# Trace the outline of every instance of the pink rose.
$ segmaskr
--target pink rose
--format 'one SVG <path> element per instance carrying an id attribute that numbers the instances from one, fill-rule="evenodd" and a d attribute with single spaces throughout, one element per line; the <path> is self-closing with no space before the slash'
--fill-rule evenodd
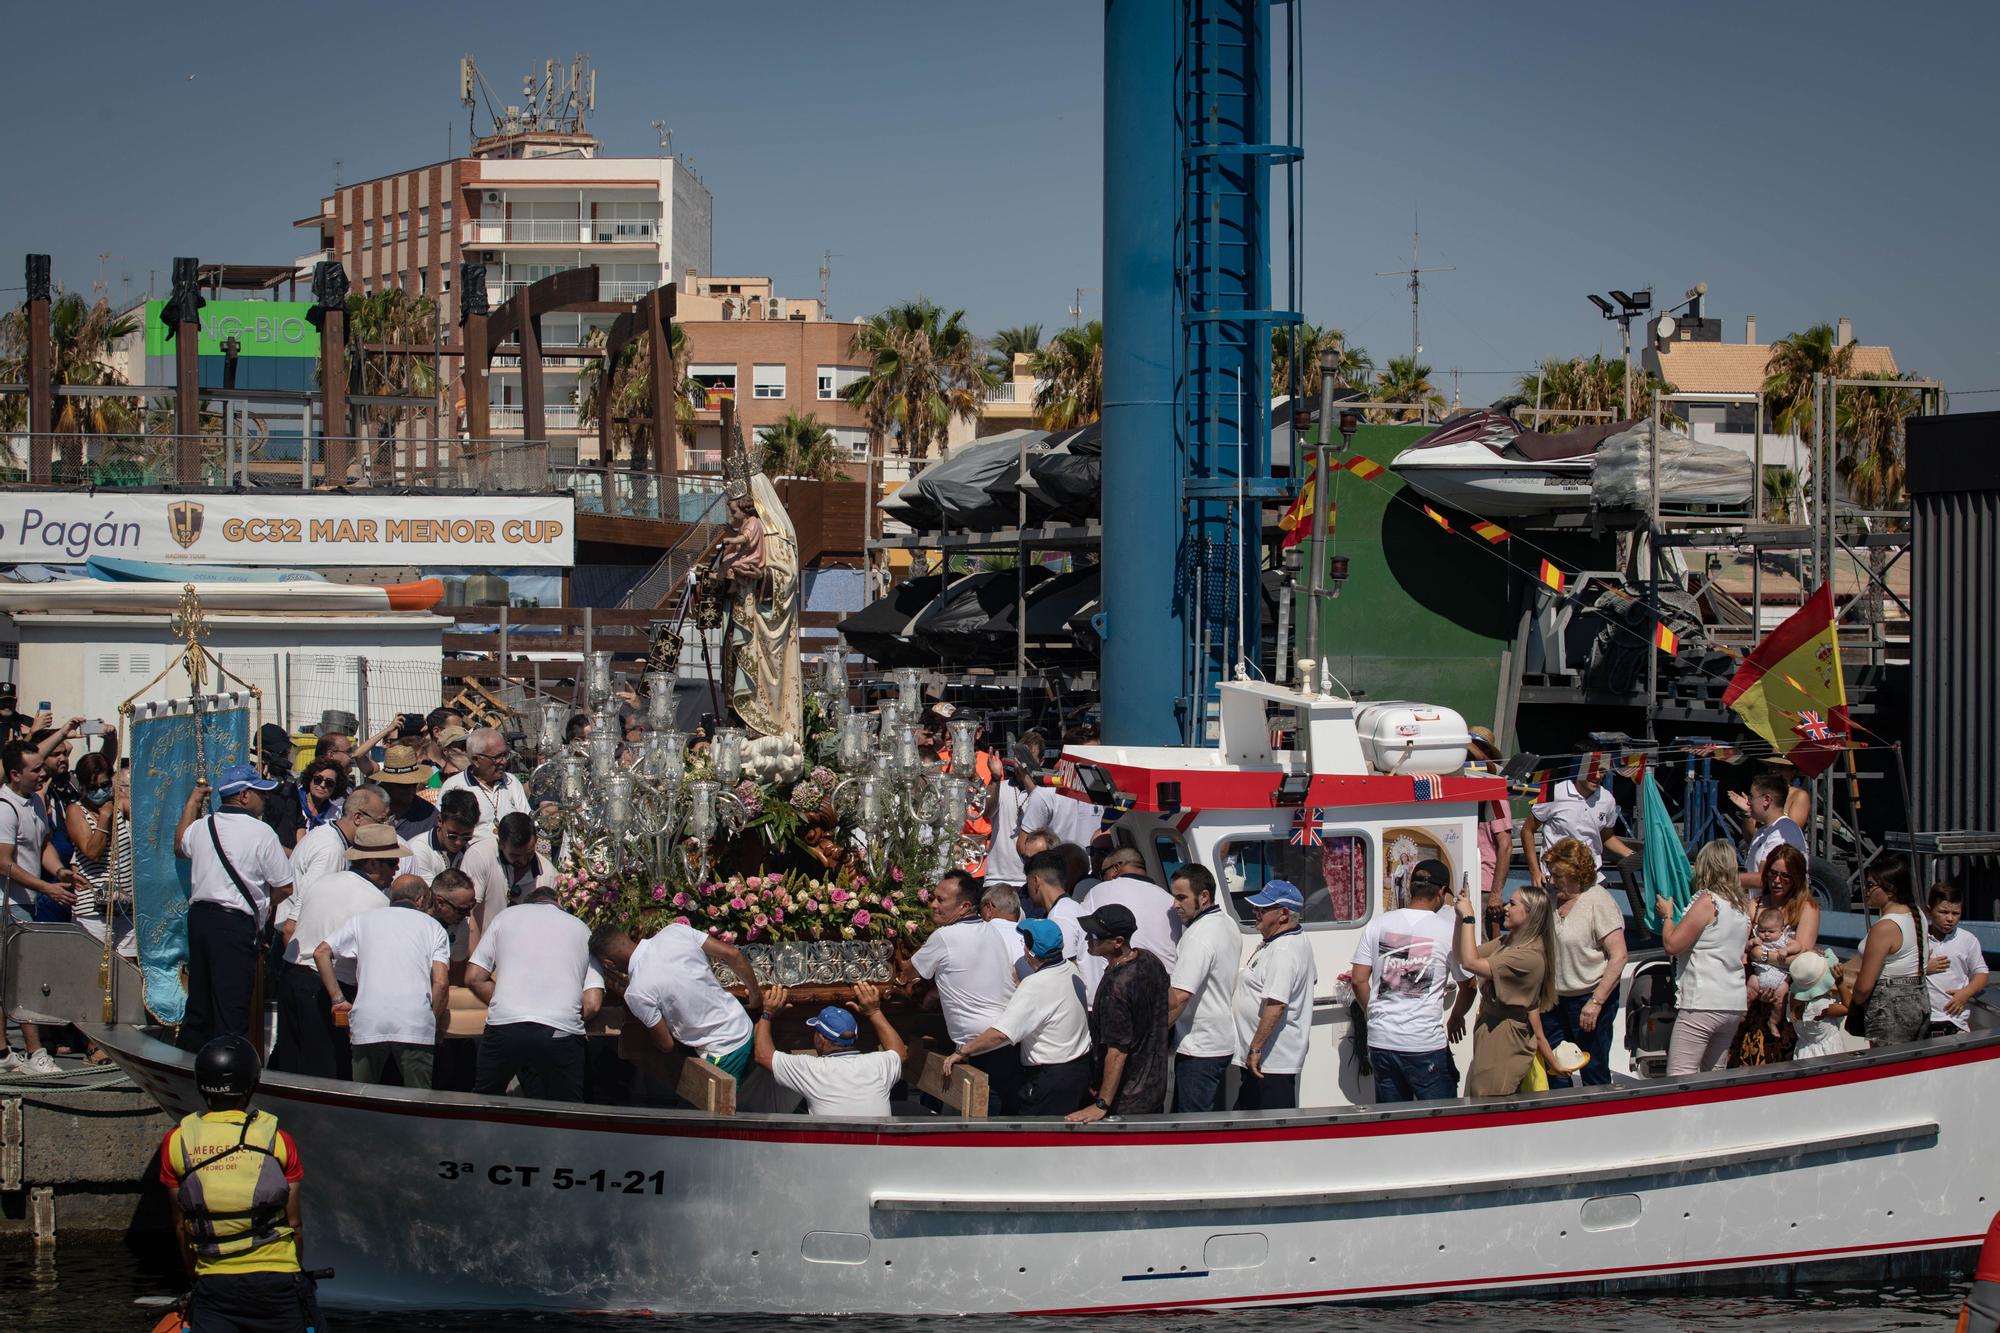
<path id="1" fill-rule="evenodd" d="M 846 890 L 836 887 L 831 891 L 830 899 L 833 904 L 838 905 L 845 903 L 848 899 L 849 895 Z"/>
<path id="2" fill-rule="evenodd" d="M 770 924 L 770 917 L 766 914 L 762 913 L 758 913 L 754 919 L 754 924 L 759 927 L 764 927 Z"/>
<path id="3" fill-rule="evenodd" d="M 734 943 L 737 937 L 736 931 L 730 930 L 726 930 L 721 932 L 720 939 L 726 943 Z"/>
<path id="4" fill-rule="evenodd" d="M 782 874 L 772 873 L 765 876 L 764 883 L 771 886 L 776 886 L 782 884 L 783 880 Z"/>
<path id="5" fill-rule="evenodd" d="M 683 926 L 691 926 L 691 921 L 686 915 L 676 916 L 674 923 Z"/>
<path id="6" fill-rule="evenodd" d="M 853 919 L 854 926 L 858 928 L 866 928 L 872 920 L 871 914 L 865 910 L 855 912 Z"/>
<path id="7" fill-rule="evenodd" d="M 783 911 L 777 911 L 772 914 L 772 920 L 777 923 L 781 923 L 785 920 L 785 915 Z"/>
<path id="8" fill-rule="evenodd" d="M 746 901 L 740 896 L 736 896 L 731 899 L 729 905 L 733 911 L 743 911 L 746 907 Z"/>
<path id="9" fill-rule="evenodd" d="M 902 882 L 904 878 L 903 874 L 899 867 L 892 866 L 890 874 L 893 880 L 898 883 Z"/>
<path id="10" fill-rule="evenodd" d="M 673 905 L 678 908 L 686 908 L 689 904 L 689 897 L 685 891 L 679 891 L 674 894 L 672 900 Z"/>
<path id="11" fill-rule="evenodd" d="M 706 915 L 712 920 L 720 917 L 722 913 L 720 908 L 714 905 L 711 905 L 706 908 Z"/>
<path id="12" fill-rule="evenodd" d="M 822 910 L 818 900 L 809 898 L 805 904 L 805 909 L 810 912 L 818 912 Z"/>
<path id="13" fill-rule="evenodd" d="M 653 890 L 652 896 L 655 901 L 661 901 L 665 899 L 668 894 L 664 885 L 656 885 Z"/>
<path id="14" fill-rule="evenodd" d="M 917 895 L 920 902 L 927 904 L 931 901 L 931 896 L 928 888 L 920 888 Z"/>

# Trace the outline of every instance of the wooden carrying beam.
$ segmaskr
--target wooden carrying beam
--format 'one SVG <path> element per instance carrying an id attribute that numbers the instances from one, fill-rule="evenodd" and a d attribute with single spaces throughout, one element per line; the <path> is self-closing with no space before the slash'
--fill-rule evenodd
<path id="1" fill-rule="evenodd" d="M 927 1052 L 917 1086 L 920 1092 L 930 1095 L 967 1118 L 987 1118 L 990 1089 L 988 1075 L 969 1064 L 962 1063 L 953 1069 L 948 1080 L 943 1073 L 944 1057 L 935 1052 Z"/>
<path id="2" fill-rule="evenodd" d="M 690 1053 L 684 1060 L 677 1085 L 678 1094 L 696 1110 L 719 1116 L 732 1116 L 736 1113 L 737 1083 L 734 1077 L 706 1060 Z"/>

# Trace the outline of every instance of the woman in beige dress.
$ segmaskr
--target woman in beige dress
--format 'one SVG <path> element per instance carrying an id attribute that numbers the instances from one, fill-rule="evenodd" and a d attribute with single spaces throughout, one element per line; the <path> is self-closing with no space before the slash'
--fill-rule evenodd
<path id="1" fill-rule="evenodd" d="M 1528 1075 L 1538 1049 L 1538 1011 L 1551 1007 L 1555 1000 L 1553 961 L 1556 947 L 1556 916 L 1547 890 L 1522 885 L 1504 907 L 1505 935 L 1474 947 L 1474 922 L 1482 913 L 1483 890 L 1476 888 L 1471 912 L 1462 911 L 1454 935 L 1454 953 L 1461 969 L 1479 979 L 1480 1000 L 1474 1035 L 1474 1057 L 1464 1090 L 1469 1097 L 1499 1097 L 1515 1095 Z"/>

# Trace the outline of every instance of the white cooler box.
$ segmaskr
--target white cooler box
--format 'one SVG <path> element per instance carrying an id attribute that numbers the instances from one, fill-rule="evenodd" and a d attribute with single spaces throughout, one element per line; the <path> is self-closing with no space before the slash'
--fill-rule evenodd
<path id="1" fill-rule="evenodd" d="M 1367 703 L 1357 711 L 1356 724 L 1365 757 L 1376 772 L 1393 775 L 1457 775 L 1463 770 L 1471 737 L 1463 718 L 1454 711 L 1440 706 L 1400 701 Z"/>

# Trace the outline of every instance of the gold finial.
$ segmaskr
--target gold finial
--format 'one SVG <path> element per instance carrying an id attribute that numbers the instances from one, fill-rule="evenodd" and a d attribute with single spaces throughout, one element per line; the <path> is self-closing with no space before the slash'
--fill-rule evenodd
<path id="1" fill-rule="evenodd" d="M 207 658 L 201 643 L 208 633 L 202 608 L 194 584 L 184 584 L 180 600 L 170 623 L 170 634 L 183 641 L 182 658 L 192 693 L 198 695 L 203 691 L 207 674 Z"/>

